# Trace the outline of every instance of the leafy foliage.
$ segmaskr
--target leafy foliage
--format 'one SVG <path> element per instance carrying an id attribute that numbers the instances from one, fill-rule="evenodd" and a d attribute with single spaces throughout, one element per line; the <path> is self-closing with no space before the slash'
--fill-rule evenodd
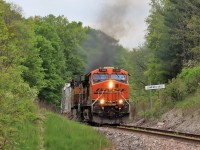
<path id="1" fill-rule="evenodd" d="M 4 149 L 15 147 L 15 145 L 21 142 L 21 137 L 19 136 L 17 141 L 14 141 L 19 132 L 18 128 L 14 127 L 16 123 L 21 123 L 25 120 L 35 121 L 36 115 L 35 113 L 36 111 L 35 107 L 32 102 L 37 93 L 37 91 L 30 89 L 29 85 L 23 82 L 20 75 L 18 71 L 15 70 L 10 67 L 10 68 L 5 70 L 1 70 L 0 77 L 0 138 L 0 147 Z"/>
<path id="2" fill-rule="evenodd" d="M 169 0 L 151 0 L 151 9 L 150 14 L 146 21 L 147 21 L 148 25 L 148 31 L 146 37 L 146 44 L 148 49 L 148 53 L 145 53 L 146 61 L 145 60 L 146 67 L 137 78 L 147 84 L 149 83 L 154 84 L 163 83 L 167 84 L 166 89 L 163 89 L 160 94 L 162 101 L 162 105 L 165 106 L 174 107 L 174 104 L 178 102 L 180 104 L 182 100 L 186 105 L 188 100 L 193 99 L 192 95 L 194 95 L 194 100 L 196 104 L 196 99 L 194 94 L 198 91 L 199 87 L 199 38 L 199 15 L 200 1 L 193 1 L 185 0 L 181 1 Z M 144 94 L 143 98 L 138 98 L 141 96 L 135 96 L 141 103 L 147 99 L 147 95 Z M 153 92 L 154 97 L 158 92 Z M 156 97 L 154 100 L 155 101 L 159 100 Z M 137 70 L 136 74 L 140 72 Z M 144 44 L 143 48 L 146 46 Z"/>
<path id="3" fill-rule="evenodd" d="M 60 103 L 61 95 L 61 89 L 64 83 L 72 78 L 72 73 L 76 72 L 80 73 L 81 68 L 83 68 L 83 63 L 80 57 L 76 57 L 77 53 L 75 50 L 79 45 L 85 36 L 85 32 L 83 27 L 81 23 L 74 23 L 76 22 L 69 23 L 67 19 L 62 16 L 57 17 L 50 15 L 46 17 L 36 17 L 31 19 L 35 23 L 36 41 L 36 48 L 39 49 L 39 55 L 42 60 L 42 67 L 44 71 L 44 87 L 40 90 L 39 97 L 40 99 L 48 101 L 57 105 L 61 104 Z"/>
<path id="4" fill-rule="evenodd" d="M 19 129 L 14 124 L 21 123 L 26 120 L 33 121 L 36 117 L 36 109 L 32 102 L 37 94 L 37 90 L 31 89 L 29 85 L 23 80 L 22 76 L 26 66 L 21 64 L 25 63 L 30 53 L 29 53 L 27 45 L 23 45 L 20 41 L 30 36 L 24 31 L 23 31 L 26 26 L 25 20 L 21 17 L 20 13 L 10 8 L 13 6 L 2 1 L 0 1 L 1 14 L 0 17 L 0 78 L 0 149 L 12 149 L 18 144 L 22 142 L 22 137 L 19 133 Z M 23 53 L 26 51 L 27 49 L 27 53 Z"/>
<path id="5" fill-rule="evenodd" d="M 152 81 L 166 82 L 170 79 L 176 77 L 178 73 L 180 73 L 183 67 L 189 65 L 191 66 L 193 63 L 193 67 L 198 61 L 198 52 L 199 43 L 196 36 L 198 32 L 197 17 L 199 14 L 198 8 L 199 2 L 195 1 L 192 2 L 187 0 L 182 1 L 166 0 L 152 0 L 152 11 L 150 15 L 147 20 L 148 25 L 149 23 L 148 29 L 147 40 L 148 46 L 152 52 L 151 62 L 148 68 L 148 74 Z"/>

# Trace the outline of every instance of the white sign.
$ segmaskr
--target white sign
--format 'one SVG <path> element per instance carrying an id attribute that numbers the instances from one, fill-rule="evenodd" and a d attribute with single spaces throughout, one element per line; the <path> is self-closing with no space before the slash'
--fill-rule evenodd
<path id="1" fill-rule="evenodd" d="M 165 84 L 158 84 L 160 85 L 155 85 L 145 86 L 145 90 L 159 89 L 165 88 Z"/>

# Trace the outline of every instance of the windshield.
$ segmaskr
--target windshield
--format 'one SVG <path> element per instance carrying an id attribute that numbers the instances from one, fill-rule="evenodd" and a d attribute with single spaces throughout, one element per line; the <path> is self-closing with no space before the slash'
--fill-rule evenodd
<path id="1" fill-rule="evenodd" d="M 93 82 L 95 83 L 103 81 L 108 79 L 109 78 L 108 74 L 94 74 L 93 77 Z"/>
<path id="2" fill-rule="evenodd" d="M 126 75 L 122 74 L 111 74 L 111 79 L 123 82 L 126 82 Z"/>

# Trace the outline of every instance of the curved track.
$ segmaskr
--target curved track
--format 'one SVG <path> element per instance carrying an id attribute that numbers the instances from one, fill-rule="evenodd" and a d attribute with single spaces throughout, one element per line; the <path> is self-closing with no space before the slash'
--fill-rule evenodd
<path id="1" fill-rule="evenodd" d="M 184 141 L 197 143 L 200 144 L 200 135 L 187 133 L 171 131 L 167 130 L 164 130 L 152 128 L 141 127 L 135 126 L 125 125 L 115 126 L 103 125 L 110 128 L 120 129 L 121 130 L 125 130 L 133 132 L 137 132 L 145 134 L 148 134 L 156 136 L 160 136 L 168 138 L 172 138 L 178 140 Z"/>

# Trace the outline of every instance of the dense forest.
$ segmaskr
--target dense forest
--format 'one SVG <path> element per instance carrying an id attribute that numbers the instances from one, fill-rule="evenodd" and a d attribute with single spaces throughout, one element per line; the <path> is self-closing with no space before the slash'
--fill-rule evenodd
<path id="1" fill-rule="evenodd" d="M 22 17 L 22 9 L 17 5 L 4 2 L 0 0 L 0 149 L 14 146 L 22 141 L 21 137 L 18 133 L 20 129 L 20 124 L 26 121 L 33 122 L 37 119 L 37 109 L 34 103 L 38 99 L 41 101 L 47 101 L 58 106 L 60 105 L 62 89 L 63 85 L 74 77 L 74 75 L 86 73 L 92 69 L 103 66 L 116 66 L 127 70 L 130 74 L 131 100 L 133 104 L 133 111 L 138 114 L 149 115 L 156 115 L 159 111 L 162 104 L 162 111 L 166 111 L 174 106 L 177 102 L 184 101 L 185 105 L 194 105 L 198 104 L 200 76 L 200 2 L 196 0 L 191 1 L 187 0 L 178 1 L 172 0 L 151 0 L 151 9 L 150 14 L 146 20 L 148 27 L 146 35 L 146 42 L 141 46 L 130 51 L 122 47 L 117 40 L 101 31 L 93 29 L 90 27 L 83 27 L 82 22 L 69 22 L 65 16 L 55 16 L 51 14 L 45 17 L 37 16 L 26 18 Z M 145 85 L 160 83 L 166 84 L 166 89 L 153 92 L 152 97 L 154 102 L 152 110 L 149 106 L 149 92 L 144 90 Z M 20 137 L 16 142 L 16 136 Z"/>

